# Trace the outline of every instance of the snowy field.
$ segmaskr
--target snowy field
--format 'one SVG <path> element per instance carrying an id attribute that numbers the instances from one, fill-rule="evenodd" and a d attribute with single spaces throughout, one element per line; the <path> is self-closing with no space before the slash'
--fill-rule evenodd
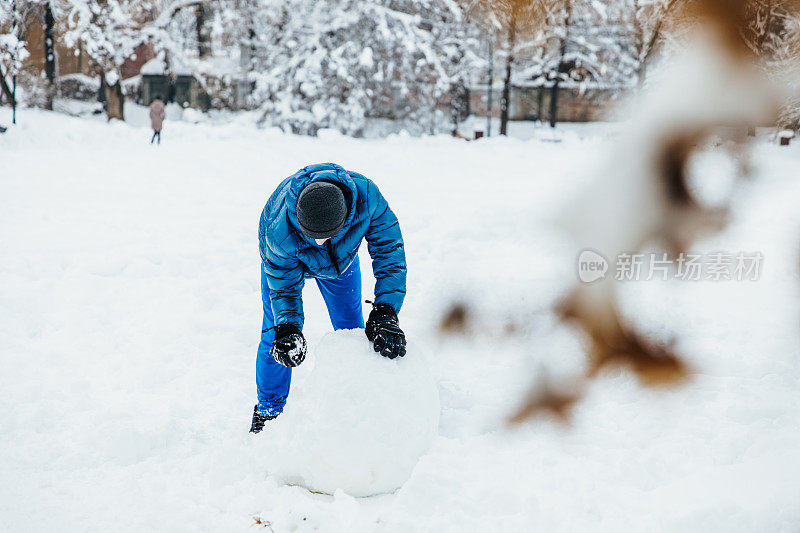
<path id="1" fill-rule="evenodd" d="M 797 532 L 800 521 L 800 148 L 780 148 L 761 138 L 754 155 L 755 175 L 733 189 L 733 220 L 726 232 L 693 246 L 695 250 L 761 251 L 766 259 L 759 282 L 631 282 L 623 290 L 623 313 L 653 336 L 674 342 L 692 368 L 691 382 L 666 392 L 643 389 L 629 373 L 609 370 L 591 384 L 568 425 L 540 418 L 509 430 L 504 421 L 537 375 L 572 377 L 584 369 L 583 340 L 576 331 L 557 322 L 549 308 L 575 279 L 575 248 L 552 222 L 607 158 L 616 127 L 597 125 L 469 143 L 445 137 L 356 140 L 325 132 L 317 139 L 255 129 L 247 115 L 228 124 L 167 121 L 162 147 L 148 146 L 150 131 L 132 107 L 130 125 L 23 110 L 19 125 L 0 137 L 0 396 L 0 528 L 4 531 L 255 531 L 263 525 L 275 531 L 644 531 Z M 399 319 L 410 341 L 425 348 L 442 405 L 437 437 L 400 491 L 359 499 L 340 491 L 329 497 L 282 484 L 275 476 L 269 428 L 256 437 L 247 433 L 255 397 L 254 363 L 261 325 L 257 223 L 265 200 L 281 179 L 309 163 L 329 161 L 360 172 L 376 181 L 401 221 L 409 267 L 408 297 Z M 305 288 L 306 334 L 312 351 L 331 327 L 314 283 Z M 437 327 L 444 310 L 458 300 L 475 310 L 472 335 L 442 337 Z M 730 169 L 711 154 L 700 164 L 712 196 Z M 364 271 L 364 298 L 373 296 L 369 268 Z M 0 108 L 0 124 L 10 123 L 9 109 Z"/>

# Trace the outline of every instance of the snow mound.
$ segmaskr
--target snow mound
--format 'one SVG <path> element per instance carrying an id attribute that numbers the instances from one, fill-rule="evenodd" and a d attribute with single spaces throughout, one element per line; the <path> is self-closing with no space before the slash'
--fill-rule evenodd
<path id="1" fill-rule="evenodd" d="M 313 361 L 313 368 L 304 383 L 292 391 L 284 413 L 269 424 L 258 440 L 267 448 L 263 454 L 269 461 L 269 472 L 287 484 L 302 486 L 314 491 L 332 494 L 339 488 L 353 496 L 368 496 L 397 490 L 409 478 L 420 457 L 426 453 L 438 431 L 440 406 L 438 392 L 424 355 L 417 346 L 410 343 L 406 357 L 390 360 L 374 352 L 362 330 L 343 330 L 327 334 L 318 344 Z"/>

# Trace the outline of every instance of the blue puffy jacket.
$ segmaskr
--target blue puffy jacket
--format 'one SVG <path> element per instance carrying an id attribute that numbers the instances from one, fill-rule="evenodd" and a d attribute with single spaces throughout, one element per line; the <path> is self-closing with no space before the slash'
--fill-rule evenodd
<path id="1" fill-rule="evenodd" d="M 364 176 L 331 163 L 307 166 L 283 181 L 269 199 L 262 213 L 259 226 L 259 241 L 262 264 L 271 292 L 271 302 L 276 324 L 293 324 L 302 329 L 304 319 L 301 294 L 305 278 L 333 279 L 346 270 L 357 255 L 362 239 L 366 238 L 375 276 L 375 303 L 388 303 L 399 313 L 406 291 L 406 265 L 403 240 L 397 219 L 374 183 Z M 296 210 L 298 195 L 309 184 L 318 180 L 336 181 L 350 191 L 348 218 L 342 230 L 330 239 L 330 245 L 317 245 L 314 240 L 301 232 Z"/>

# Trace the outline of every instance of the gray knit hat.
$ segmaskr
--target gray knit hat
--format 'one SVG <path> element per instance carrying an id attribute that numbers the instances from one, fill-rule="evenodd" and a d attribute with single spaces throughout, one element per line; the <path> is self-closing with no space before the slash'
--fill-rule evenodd
<path id="1" fill-rule="evenodd" d="M 317 239 L 330 238 L 339 232 L 343 227 L 347 219 L 348 211 L 344 195 L 339 186 L 329 181 L 316 181 L 305 187 L 299 195 L 297 205 L 297 216 L 303 233 L 309 237 Z"/>

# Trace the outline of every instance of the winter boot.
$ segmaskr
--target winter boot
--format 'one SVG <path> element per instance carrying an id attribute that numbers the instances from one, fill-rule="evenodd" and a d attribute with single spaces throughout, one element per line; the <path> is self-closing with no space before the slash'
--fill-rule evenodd
<path id="1" fill-rule="evenodd" d="M 257 412 L 257 403 L 254 407 L 254 409 L 250 431 L 252 433 L 258 433 L 262 430 L 264 426 L 267 421 L 275 419 L 279 415 L 262 415 Z"/>

